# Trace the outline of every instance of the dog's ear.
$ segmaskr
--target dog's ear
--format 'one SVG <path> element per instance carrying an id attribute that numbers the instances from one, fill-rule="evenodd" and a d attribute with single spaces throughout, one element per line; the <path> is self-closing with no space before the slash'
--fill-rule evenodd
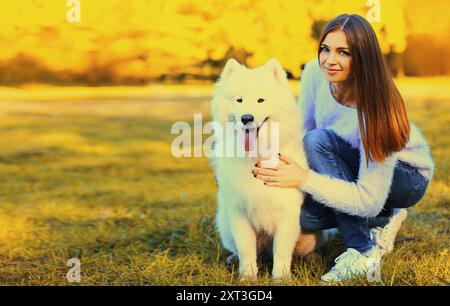
<path id="1" fill-rule="evenodd" d="M 242 68 L 242 65 L 233 58 L 230 58 L 227 62 L 224 69 L 223 70 L 220 77 L 220 80 L 224 80 L 228 78 L 231 74 Z"/>
<path id="2" fill-rule="evenodd" d="M 272 58 L 264 65 L 268 68 L 275 79 L 282 83 L 287 83 L 287 76 L 285 71 L 277 59 Z"/>

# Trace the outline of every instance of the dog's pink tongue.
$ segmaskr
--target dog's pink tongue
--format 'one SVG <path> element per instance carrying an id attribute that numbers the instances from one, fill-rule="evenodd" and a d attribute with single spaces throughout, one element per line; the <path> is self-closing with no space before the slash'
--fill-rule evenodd
<path id="1" fill-rule="evenodd" d="M 243 133 L 244 141 L 244 145 L 245 151 L 252 151 L 255 146 L 256 142 L 257 130 L 256 128 L 251 128 L 253 129 L 249 129 Z"/>

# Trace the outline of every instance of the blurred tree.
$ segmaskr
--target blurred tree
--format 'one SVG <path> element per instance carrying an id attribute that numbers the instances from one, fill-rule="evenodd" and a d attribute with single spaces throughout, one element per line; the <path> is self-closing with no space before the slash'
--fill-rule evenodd
<path id="1" fill-rule="evenodd" d="M 190 78 L 213 79 L 217 76 L 228 58 L 233 57 L 252 67 L 263 64 L 271 57 L 277 57 L 291 76 L 298 77 L 301 65 L 316 56 L 317 40 L 323 25 L 332 18 L 343 13 L 356 13 L 366 17 L 369 9 L 367 0 L 264 0 L 260 1 L 246 0 L 223 1 L 219 0 L 198 1 L 188 0 L 157 0 L 145 1 L 137 0 L 81 1 L 81 23 L 69 23 L 66 18 L 68 8 L 62 0 L 20 0 L 3 5 L 0 14 L 0 44 L 7 47 L 0 48 L 0 81 L 12 80 L 19 81 L 70 80 L 87 82 L 91 84 L 106 82 L 145 82 L 149 80 L 185 80 Z M 419 68 L 425 65 L 432 65 L 432 60 L 427 56 L 417 56 L 411 48 L 406 49 L 408 42 L 418 48 L 419 41 L 425 44 L 421 50 L 434 54 L 445 51 L 450 30 L 448 19 L 441 16 L 450 6 L 448 0 L 438 0 L 426 2 L 419 0 L 381 0 L 381 20 L 372 24 L 379 38 L 381 46 L 393 71 L 401 75 L 404 67 L 408 67 L 408 74 L 439 72 Z M 33 59 L 33 63 L 24 68 L 20 58 Z M 32 68 L 37 71 L 34 77 L 30 78 Z"/>

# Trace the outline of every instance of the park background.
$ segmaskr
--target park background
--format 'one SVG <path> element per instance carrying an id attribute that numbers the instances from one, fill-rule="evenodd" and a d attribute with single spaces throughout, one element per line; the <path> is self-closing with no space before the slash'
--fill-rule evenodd
<path id="1" fill-rule="evenodd" d="M 316 56 L 317 39 L 325 22 L 342 13 L 356 13 L 368 18 L 380 15 L 372 23 L 397 84 L 406 101 L 410 120 L 417 124 L 429 142 L 436 165 L 436 172 L 425 197 L 412 209 L 398 236 L 395 251 L 384 258 L 382 269 L 382 285 L 450 285 L 449 242 L 449 219 L 450 89 L 450 21 L 447 14 L 450 4 L 447 0 L 426 1 L 412 0 L 322 0 L 204 1 L 182 0 L 108 0 L 16 0 L 0 5 L 0 285 L 67 285 L 67 259 L 78 258 L 81 262 L 81 285 L 99 284 L 104 285 L 221 285 L 238 284 L 236 274 L 224 267 L 225 252 L 221 247 L 214 223 L 216 185 L 207 158 L 174 158 L 171 154 L 171 125 L 177 121 L 193 122 L 193 113 L 203 113 L 205 122 L 210 120 L 209 104 L 215 80 L 228 59 L 232 57 L 251 67 L 263 64 L 270 58 L 276 57 L 287 71 L 294 93 L 298 95 L 301 66 Z M 320 276 L 332 265 L 334 259 L 343 249 L 342 242 L 335 238 L 326 248 L 319 259 L 312 262 L 294 260 L 292 285 L 316 285 Z M 270 263 L 264 263 L 260 285 L 270 285 Z M 364 278 L 344 284 L 369 284 Z"/>

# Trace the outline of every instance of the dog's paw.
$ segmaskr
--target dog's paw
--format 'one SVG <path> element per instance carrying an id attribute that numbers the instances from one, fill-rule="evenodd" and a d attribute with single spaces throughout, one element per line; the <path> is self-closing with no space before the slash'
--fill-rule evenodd
<path id="1" fill-rule="evenodd" d="M 272 276 L 272 280 L 274 284 L 279 285 L 285 282 L 287 282 L 291 280 L 292 278 L 290 272 L 289 274 L 275 275 Z"/>
<path id="2" fill-rule="evenodd" d="M 245 283 L 253 283 L 257 282 L 257 275 L 255 274 L 241 274 L 240 277 L 239 281 Z"/>

